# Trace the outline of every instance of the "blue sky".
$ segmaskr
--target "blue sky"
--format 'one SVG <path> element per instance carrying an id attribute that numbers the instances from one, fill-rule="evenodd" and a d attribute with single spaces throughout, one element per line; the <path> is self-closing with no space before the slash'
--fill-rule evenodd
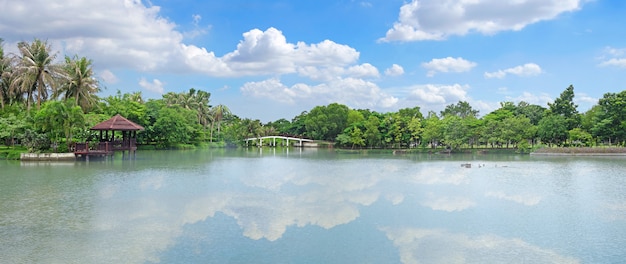
<path id="1" fill-rule="evenodd" d="M 419 106 L 424 114 L 431 110 L 438 112 L 448 105 L 464 100 L 484 114 L 498 108 L 502 101 L 524 101 L 545 106 L 571 84 L 575 87 L 575 100 L 581 112 L 588 110 L 605 92 L 621 92 L 626 81 L 626 2 L 615 0 L 413 0 L 257 1 L 119 0 L 42 0 L 18 1 L 0 0 L 0 37 L 5 40 L 5 50 L 15 52 L 15 42 L 46 38 L 60 58 L 76 54 L 92 59 L 105 96 L 116 93 L 141 91 L 145 98 L 160 98 L 163 93 L 187 91 L 191 87 L 211 92 L 211 104 L 225 104 L 237 115 L 267 122 L 283 118 L 289 119 L 315 106 L 338 102 L 356 109 L 365 108 L 381 112 L 395 111 L 401 108 Z"/>

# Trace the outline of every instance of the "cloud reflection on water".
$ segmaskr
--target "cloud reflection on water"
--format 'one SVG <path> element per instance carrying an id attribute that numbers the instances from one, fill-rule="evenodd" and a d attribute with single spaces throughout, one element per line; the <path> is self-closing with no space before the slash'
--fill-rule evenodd
<path id="1" fill-rule="evenodd" d="M 401 262 L 405 264 L 422 263 L 442 264 L 457 263 L 559 263 L 563 264 L 580 262 L 576 259 L 559 255 L 555 252 L 535 246 L 518 239 L 509 239 L 491 235 L 485 235 L 473 237 L 463 234 L 452 233 L 444 230 L 432 229 L 404 228 L 393 228 L 387 227 L 381 229 L 399 250 Z"/>
<path id="2" fill-rule="evenodd" d="M 471 199 L 471 194 L 453 191 L 472 183 L 471 170 L 441 166 L 443 164 L 414 166 L 402 160 L 373 160 L 365 164 L 361 161 L 342 161 L 332 162 L 310 169 L 311 164 L 320 165 L 310 161 L 291 161 L 299 164 L 275 170 L 265 170 L 261 167 L 246 168 L 247 175 L 222 175 L 219 166 L 207 167 L 206 175 L 220 175 L 219 177 L 207 178 L 197 175 L 169 177 L 173 172 L 156 173 L 148 170 L 122 186 L 118 184 L 103 184 L 100 191 L 102 207 L 97 225 L 104 236 L 100 246 L 107 249 L 98 256 L 113 255 L 127 255 L 128 264 L 148 261 L 159 262 L 158 254 L 173 245 L 181 234 L 184 226 L 203 222 L 221 213 L 235 220 L 243 235 L 249 239 L 275 241 L 282 238 L 289 227 L 317 226 L 327 229 L 350 223 L 360 217 L 363 207 L 370 206 L 382 198 L 393 206 L 409 201 L 413 204 L 420 204 L 433 210 L 454 213 L 478 206 L 480 200 Z M 555 254 L 530 245 L 520 240 L 511 240 L 490 236 L 471 238 L 461 234 L 451 234 L 444 231 L 425 231 L 421 229 L 410 229 L 397 231 L 387 228 L 383 230 L 400 250 L 404 263 L 438 261 L 436 252 L 406 241 L 425 241 L 433 245 L 451 245 L 451 254 L 439 256 L 448 261 L 432 263 L 452 263 L 456 260 L 494 260 L 481 255 L 502 254 L 509 250 L 529 255 L 531 260 L 545 260 L 549 258 L 570 261 Z M 532 205 L 539 203 L 540 197 L 508 195 L 502 192 L 487 192 L 485 196 Z M 188 186 L 186 190 L 178 189 L 181 185 Z M 201 181 L 216 179 L 209 184 Z M 202 185 L 213 186 L 207 190 Z M 233 164 L 221 164 L 226 168 Z M 431 254 L 416 258 L 427 252 Z M 268 166 L 262 162 L 257 166 Z M 452 258 L 457 255 L 463 258 Z"/>

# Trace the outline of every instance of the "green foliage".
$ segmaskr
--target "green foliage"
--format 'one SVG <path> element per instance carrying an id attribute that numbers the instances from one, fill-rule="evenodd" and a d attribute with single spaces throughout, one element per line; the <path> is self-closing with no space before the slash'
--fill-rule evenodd
<path id="1" fill-rule="evenodd" d="M 333 141 L 347 126 L 349 108 L 344 105 L 334 103 L 327 106 L 317 106 L 309 112 L 304 120 L 306 135 L 314 139 Z"/>
<path id="2" fill-rule="evenodd" d="M 569 138 L 570 141 L 572 146 L 586 147 L 590 147 L 591 146 L 593 142 L 593 138 L 591 134 L 584 130 L 580 128 L 574 128 L 568 132 Z"/>
<path id="3" fill-rule="evenodd" d="M 198 127 L 196 121 L 196 114 L 194 111 L 177 106 L 159 108 L 155 122 L 150 128 L 153 135 L 153 139 L 158 147 L 169 148 L 174 146 L 177 144 L 189 144 L 194 143 L 195 138 Z"/>
<path id="4" fill-rule="evenodd" d="M 34 116 L 36 127 L 39 132 L 47 132 L 52 140 L 57 143 L 64 137 L 66 144 L 71 145 L 74 134 L 80 133 L 83 129 L 84 123 L 84 118 L 82 110 L 74 101 L 60 102 L 62 101 L 49 101 L 44 103 L 41 109 Z"/>
<path id="5" fill-rule="evenodd" d="M 573 103 L 574 95 L 574 88 L 571 84 L 566 90 L 561 93 L 560 97 L 556 99 L 553 103 L 548 103 L 549 109 L 552 114 L 561 116 L 565 118 L 568 131 L 580 125 L 580 116 L 577 109 L 577 105 Z"/>
<path id="6" fill-rule="evenodd" d="M 15 145 L 15 139 L 19 140 L 22 136 L 26 128 L 30 127 L 29 126 L 26 121 L 23 117 L 18 118 L 15 114 L 11 113 L 6 117 L 0 117 L 0 139 L 8 145 L 13 146 Z"/>
<path id="7" fill-rule="evenodd" d="M 538 137 L 544 142 L 550 144 L 548 145 L 555 144 L 561 146 L 569 136 L 567 126 L 567 121 L 565 117 L 558 115 L 550 114 L 543 118 L 539 123 L 537 133 Z"/>
<path id="8" fill-rule="evenodd" d="M 39 133 L 33 130 L 27 129 L 24 134 L 22 141 L 22 145 L 27 148 L 28 152 L 38 152 L 45 151 L 49 149 L 51 145 L 51 141 L 47 134 L 43 133 Z"/>
<path id="9" fill-rule="evenodd" d="M 447 106 L 446 107 L 442 112 L 441 110 L 441 116 L 445 117 L 446 116 L 451 115 L 456 116 L 461 118 L 472 117 L 477 118 L 478 116 L 479 111 L 472 108 L 470 104 L 468 102 L 464 101 L 460 101 L 456 104 L 452 104 Z"/>

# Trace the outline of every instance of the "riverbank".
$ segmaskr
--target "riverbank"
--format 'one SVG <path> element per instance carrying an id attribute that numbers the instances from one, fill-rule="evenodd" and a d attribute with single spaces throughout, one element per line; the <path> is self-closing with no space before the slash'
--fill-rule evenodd
<path id="1" fill-rule="evenodd" d="M 531 155 L 544 156 L 626 156 L 626 148 L 622 147 L 563 147 L 547 147 L 538 149 L 530 153 Z"/>
<path id="2" fill-rule="evenodd" d="M 510 148 L 472 148 L 451 150 L 440 148 L 432 149 L 434 148 L 423 148 L 401 149 L 356 149 L 338 148 L 334 148 L 335 152 L 342 153 L 378 153 L 399 155 L 406 154 L 523 154 L 525 153 L 520 153 L 518 149 Z"/>
<path id="3" fill-rule="evenodd" d="M 20 160 L 23 161 L 75 161 L 76 157 L 74 153 L 22 153 L 20 156 Z"/>

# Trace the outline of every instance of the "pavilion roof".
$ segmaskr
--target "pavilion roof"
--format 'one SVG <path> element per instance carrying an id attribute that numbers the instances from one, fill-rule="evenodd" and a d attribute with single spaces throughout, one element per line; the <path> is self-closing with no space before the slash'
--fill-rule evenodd
<path id="1" fill-rule="evenodd" d="M 118 114 L 108 120 L 102 122 L 98 124 L 91 128 L 91 130 L 102 130 L 123 131 L 131 131 L 144 130 L 143 127 L 127 119 Z"/>

